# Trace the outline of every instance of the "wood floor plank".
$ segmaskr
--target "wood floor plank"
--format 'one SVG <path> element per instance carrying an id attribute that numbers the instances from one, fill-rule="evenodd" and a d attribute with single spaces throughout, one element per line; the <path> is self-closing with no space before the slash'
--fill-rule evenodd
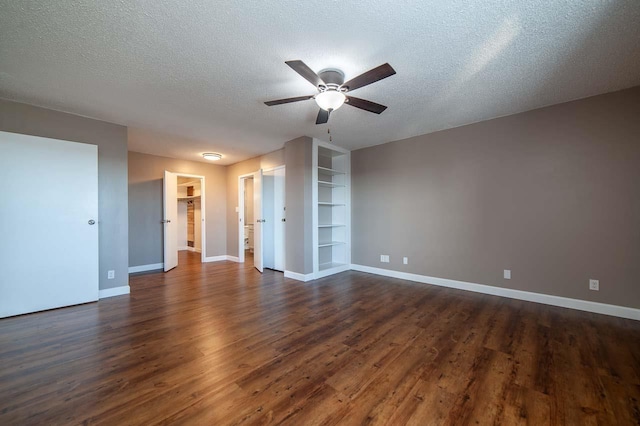
<path id="1" fill-rule="evenodd" d="M 291 425 L 325 425 L 578 424 L 640 424 L 640 322 L 387 278 L 358 272 L 347 272 L 305 284 L 284 278 L 281 273 L 268 270 L 261 274 L 250 265 L 231 262 L 200 263 L 198 253 L 180 252 L 178 269 L 130 276 L 131 294 L 83 305 L 0 320 L 0 425 L 62 424 L 145 425 L 155 424 L 216 425 L 286 424 Z"/>

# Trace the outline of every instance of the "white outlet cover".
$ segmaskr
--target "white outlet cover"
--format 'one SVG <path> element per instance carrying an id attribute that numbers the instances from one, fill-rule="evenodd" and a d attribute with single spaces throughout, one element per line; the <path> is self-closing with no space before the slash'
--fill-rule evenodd
<path id="1" fill-rule="evenodd" d="M 589 288 L 590 290 L 599 291 L 599 280 L 591 279 L 589 281 Z"/>
<path id="2" fill-rule="evenodd" d="M 113 270 L 109 270 L 108 273 L 108 279 L 114 279 L 115 277 L 115 271 Z"/>
<path id="3" fill-rule="evenodd" d="M 408 257 L 403 257 L 403 264 L 407 265 L 408 263 Z"/>
<path id="4" fill-rule="evenodd" d="M 511 279 L 511 270 L 506 270 L 505 268 L 504 272 L 503 277 L 504 275 L 504 279 Z"/>

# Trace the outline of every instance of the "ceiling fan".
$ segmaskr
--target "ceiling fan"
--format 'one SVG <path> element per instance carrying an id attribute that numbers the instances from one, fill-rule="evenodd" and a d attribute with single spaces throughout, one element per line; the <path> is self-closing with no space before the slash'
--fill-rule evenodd
<path id="1" fill-rule="evenodd" d="M 285 61 L 291 68 L 316 87 L 318 93 L 314 95 L 295 97 L 264 102 L 269 106 L 277 105 L 307 100 L 314 98 L 320 109 L 315 124 L 323 124 L 328 122 L 330 113 L 345 104 L 377 114 L 381 113 L 388 107 L 370 101 L 346 95 L 346 93 L 391 76 L 397 72 L 387 63 L 370 70 L 344 83 L 344 73 L 336 69 L 326 69 L 316 73 L 300 60 Z"/>

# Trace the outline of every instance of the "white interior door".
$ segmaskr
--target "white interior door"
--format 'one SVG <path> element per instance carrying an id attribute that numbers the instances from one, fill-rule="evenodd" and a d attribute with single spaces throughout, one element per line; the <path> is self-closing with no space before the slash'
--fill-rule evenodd
<path id="1" fill-rule="evenodd" d="M 273 269 L 280 271 L 284 271 L 285 245 L 284 247 L 285 221 L 285 168 L 280 168 L 275 170 L 274 169 L 273 196 L 274 215 L 273 234 L 273 258 L 274 262 Z"/>
<path id="2" fill-rule="evenodd" d="M 262 209 L 263 213 L 262 232 L 262 247 L 263 267 L 266 268 L 274 269 L 274 228 L 275 220 L 274 197 L 274 171 L 264 171 L 262 178 Z"/>
<path id="3" fill-rule="evenodd" d="M 262 196 L 263 198 L 262 189 L 262 169 L 254 173 L 253 181 L 254 189 L 254 248 L 254 267 L 263 273 L 263 220 Z"/>
<path id="4" fill-rule="evenodd" d="M 164 235 L 164 272 L 174 268 L 178 265 L 178 239 L 177 235 L 178 229 L 177 183 L 177 175 L 165 170 L 163 184 L 163 213 Z"/>
<path id="5" fill-rule="evenodd" d="M 99 298 L 98 242 L 98 201 L 97 146 L 38 137 L 0 132 L 0 317 L 4 317 L 94 301 Z"/>

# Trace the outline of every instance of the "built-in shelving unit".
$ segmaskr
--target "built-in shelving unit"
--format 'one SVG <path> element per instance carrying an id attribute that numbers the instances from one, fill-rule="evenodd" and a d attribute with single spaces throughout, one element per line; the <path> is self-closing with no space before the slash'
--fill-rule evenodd
<path id="1" fill-rule="evenodd" d="M 314 213 L 313 217 L 314 229 L 313 250 L 314 256 L 314 277 L 319 278 L 350 269 L 350 153 L 346 150 L 314 139 L 313 148 L 313 191 Z"/>

